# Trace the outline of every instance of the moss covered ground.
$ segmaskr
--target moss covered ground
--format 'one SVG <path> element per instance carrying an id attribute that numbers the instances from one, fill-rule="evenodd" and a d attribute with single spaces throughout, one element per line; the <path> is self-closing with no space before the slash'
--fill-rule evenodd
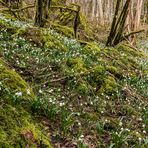
<path id="1" fill-rule="evenodd" d="M 1 123 L 1 142 L 10 145 L 15 143 L 26 146 L 31 143 L 39 145 L 43 139 L 47 146 L 48 136 L 44 135 L 39 137 L 45 131 L 40 129 L 44 125 L 50 133 L 50 140 L 54 147 L 77 147 L 81 148 L 86 147 L 113 147 L 118 148 L 123 147 L 146 147 L 148 143 L 147 131 L 148 117 L 147 103 L 148 93 L 148 80 L 147 73 L 148 63 L 146 53 L 134 49 L 125 44 L 121 44 L 113 48 L 105 47 L 103 44 L 95 42 L 85 42 L 85 44 L 80 44 L 77 40 L 68 38 L 58 33 L 54 30 L 44 28 L 40 29 L 34 27 L 30 24 L 7 17 L 1 14 L 0 17 L 0 54 L 7 62 L 9 66 L 22 76 L 24 80 L 18 76 L 13 76 L 17 73 L 11 70 L 11 74 L 12 82 L 15 81 L 13 85 L 6 84 L 11 81 L 6 79 L 5 87 L 13 90 L 14 94 L 10 96 L 20 95 L 19 91 L 26 96 L 23 98 L 28 98 L 27 92 L 28 85 L 25 81 L 29 83 L 35 95 L 32 93 L 33 98 L 30 104 L 31 111 L 20 103 L 25 101 L 19 101 L 19 105 L 8 103 L 2 104 L 0 117 L 5 120 Z M 17 133 L 8 140 L 4 125 L 5 122 L 8 126 L 8 133 Z M 0 70 L 0 82 L 9 76 Z M 2 102 L 5 102 L 5 97 L 1 97 Z M 42 126 L 35 120 L 38 119 Z M 6 121 L 6 117 L 12 121 Z M 23 127 L 18 127 L 20 123 Z M 13 111 L 14 116 L 10 115 Z M 31 113 L 34 113 L 33 118 Z M 29 135 L 29 142 L 27 138 Z M 32 130 L 30 132 L 30 126 Z M 19 138 L 14 138 L 16 136 Z"/>
<path id="2" fill-rule="evenodd" d="M 31 105 L 34 100 L 35 100 L 35 96 L 28 84 L 14 71 L 16 70 L 11 70 L 1 58 L 0 61 L 0 147 L 5 147 L 3 148 L 12 147 L 26 147 L 27 145 L 33 147 L 44 145 L 51 148 L 49 140 L 44 134 L 43 131 L 44 127 L 36 121 L 33 118 L 31 114 Z"/>

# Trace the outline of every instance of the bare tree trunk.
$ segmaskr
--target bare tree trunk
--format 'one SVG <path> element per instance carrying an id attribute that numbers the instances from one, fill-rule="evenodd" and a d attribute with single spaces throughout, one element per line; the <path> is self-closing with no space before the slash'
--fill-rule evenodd
<path id="1" fill-rule="evenodd" d="M 95 16 L 96 4 L 96 0 L 92 0 L 92 6 L 91 19 L 93 21 L 96 15 Z"/>
<path id="2" fill-rule="evenodd" d="M 112 25 L 109 37 L 108 38 L 106 45 L 113 46 L 117 45 L 123 38 L 123 33 L 127 17 L 129 8 L 129 3 L 130 5 L 131 0 L 126 0 L 126 1 L 119 17 L 117 18 L 119 12 L 120 4 L 121 1 L 119 0 L 117 0 L 116 9 L 114 17 L 112 24 Z"/>
<path id="3" fill-rule="evenodd" d="M 100 24 L 104 25 L 104 18 L 103 13 L 103 9 L 102 4 L 103 6 L 102 0 L 98 0 L 99 6 L 100 18 Z"/>
<path id="4" fill-rule="evenodd" d="M 112 37 L 114 33 L 116 28 L 115 27 L 116 21 L 117 23 L 117 18 L 119 13 L 120 5 L 121 1 L 119 0 L 117 0 L 117 4 L 116 5 L 114 17 L 112 22 L 111 29 L 108 39 L 106 45 L 107 45 L 111 44 L 109 45 L 113 44 L 111 42 L 112 39 L 110 38 Z"/>
<path id="5" fill-rule="evenodd" d="M 44 26 L 46 21 L 45 21 L 48 17 L 48 12 L 50 5 L 51 0 L 37 0 L 36 7 L 35 23 L 35 26 L 43 27 Z"/>
<path id="6" fill-rule="evenodd" d="M 130 10 L 128 16 L 128 20 L 127 24 L 128 26 L 128 30 L 129 32 L 133 32 L 138 30 L 140 26 L 140 20 L 142 9 L 143 0 L 137 0 L 134 4 L 134 1 L 133 0 L 131 1 Z M 132 35 L 128 38 L 131 44 L 135 44 L 136 42 L 136 35 L 134 34 Z"/>

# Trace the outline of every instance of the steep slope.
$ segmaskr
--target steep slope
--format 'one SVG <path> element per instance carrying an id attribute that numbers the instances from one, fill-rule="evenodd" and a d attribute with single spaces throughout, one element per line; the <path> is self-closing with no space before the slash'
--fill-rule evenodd
<path id="1" fill-rule="evenodd" d="M 142 52 L 137 51 L 125 45 L 120 45 L 114 48 L 107 48 L 100 44 L 93 42 L 86 42 L 80 43 L 74 39 L 70 39 L 50 29 L 40 28 L 36 28 L 29 24 L 0 15 L 0 21 L 1 31 L 0 50 L 1 54 L 16 71 L 27 81 L 31 84 L 37 97 L 33 102 L 31 106 L 33 112 L 36 113 L 35 116 L 40 116 L 42 121 L 49 129 L 51 133 L 51 140 L 55 147 L 58 145 L 68 147 L 109 147 L 123 147 L 140 146 L 145 147 L 147 143 L 146 124 L 147 126 L 147 107 L 148 89 L 147 68 L 148 64 L 146 55 Z M 46 119 L 42 117 L 46 115 Z"/>
<path id="2" fill-rule="evenodd" d="M 41 141 L 43 146 L 44 145 L 48 147 L 52 147 L 50 145 L 49 138 L 42 133 L 43 127 L 34 120 L 32 115 L 31 114 L 31 105 L 30 105 L 33 100 L 35 100 L 35 97 L 31 89 L 25 81 L 13 70 L 12 70 L 6 66 L 6 62 L 5 64 L 1 58 L 0 61 L 0 147 L 26 147 L 27 145 L 33 147 L 41 146 Z"/>

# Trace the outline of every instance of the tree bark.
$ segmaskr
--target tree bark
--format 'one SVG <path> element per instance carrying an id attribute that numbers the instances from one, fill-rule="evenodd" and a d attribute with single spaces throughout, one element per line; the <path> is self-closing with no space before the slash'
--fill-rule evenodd
<path id="1" fill-rule="evenodd" d="M 109 46 L 114 46 L 118 44 L 121 40 L 123 36 L 123 33 L 127 17 L 129 8 L 129 3 L 130 5 L 131 0 L 126 0 L 126 1 L 122 10 L 118 18 L 117 17 L 119 12 L 120 4 L 121 1 L 119 0 L 117 0 L 116 9 L 114 17 L 112 24 L 112 25 L 109 37 L 108 38 L 106 45 Z"/>
<path id="2" fill-rule="evenodd" d="M 48 11 L 50 6 L 51 0 L 37 0 L 36 8 L 35 23 L 34 22 L 35 26 L 44 27 L 46 21 L 45 21 L 48 17 Z"/>

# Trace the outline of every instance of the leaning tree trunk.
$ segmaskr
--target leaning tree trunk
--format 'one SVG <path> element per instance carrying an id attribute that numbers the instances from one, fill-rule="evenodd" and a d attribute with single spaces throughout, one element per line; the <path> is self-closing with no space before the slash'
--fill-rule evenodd
<path id="1" fill-rule="evenodd" d="M 43 27 L 45 24 L 45 23 L 48 18 L 48 13 L 51 1 L 52 0 L 37 0 L 36 7 L 35 24 L 34 22 L 35 26 Z"/>
<path id="2" fill-rule="evenodd" d="M 140 27 L 140 20 L 142 9 L 143 0 L 137 0 L 136 2 L 137 4 L 136 5 L 135 12 L 135 16 L 134 14 L 133 19 L 130 20 L 133 21 L 133 28 L 131 28 L 131 31 L 135 31 L 139 29 Z M 134 33 L 131 37 L 131 42 L 130 40 L 131 44 L 136 44 L 136 36 Z"/>
<path id="3" fill-rule="evenodd" d="M 116 29 L 115 26 L 116 23 L 118 18 L 117 19 L 120 7 L 121 0 L 117 0 L 117 4 L 116 5 L 114 17 L 112 23 L 110 32 L 106 45 L 111 45 L 112 43 L 112 37 L 114 34 L 116 30 L 114 29 Z"/>
<path id="4" fill-rule="evenodd" d="M 123 40 L 123 34 L 125 27 L 125 25 L 128 13 L 129 7 L 129 3 L 130 5 L 131 0 L 126 0 L 126 1 L 122 10 L 119 16 L 120 17 L 118 17 L 120 5 L 121 0 L 117 0 L 116 9 L 113 20 L 111 28 L 110 34 L 107 41 L 106 45 L 109 46 L 114 46 L 116 45 Z"/>

